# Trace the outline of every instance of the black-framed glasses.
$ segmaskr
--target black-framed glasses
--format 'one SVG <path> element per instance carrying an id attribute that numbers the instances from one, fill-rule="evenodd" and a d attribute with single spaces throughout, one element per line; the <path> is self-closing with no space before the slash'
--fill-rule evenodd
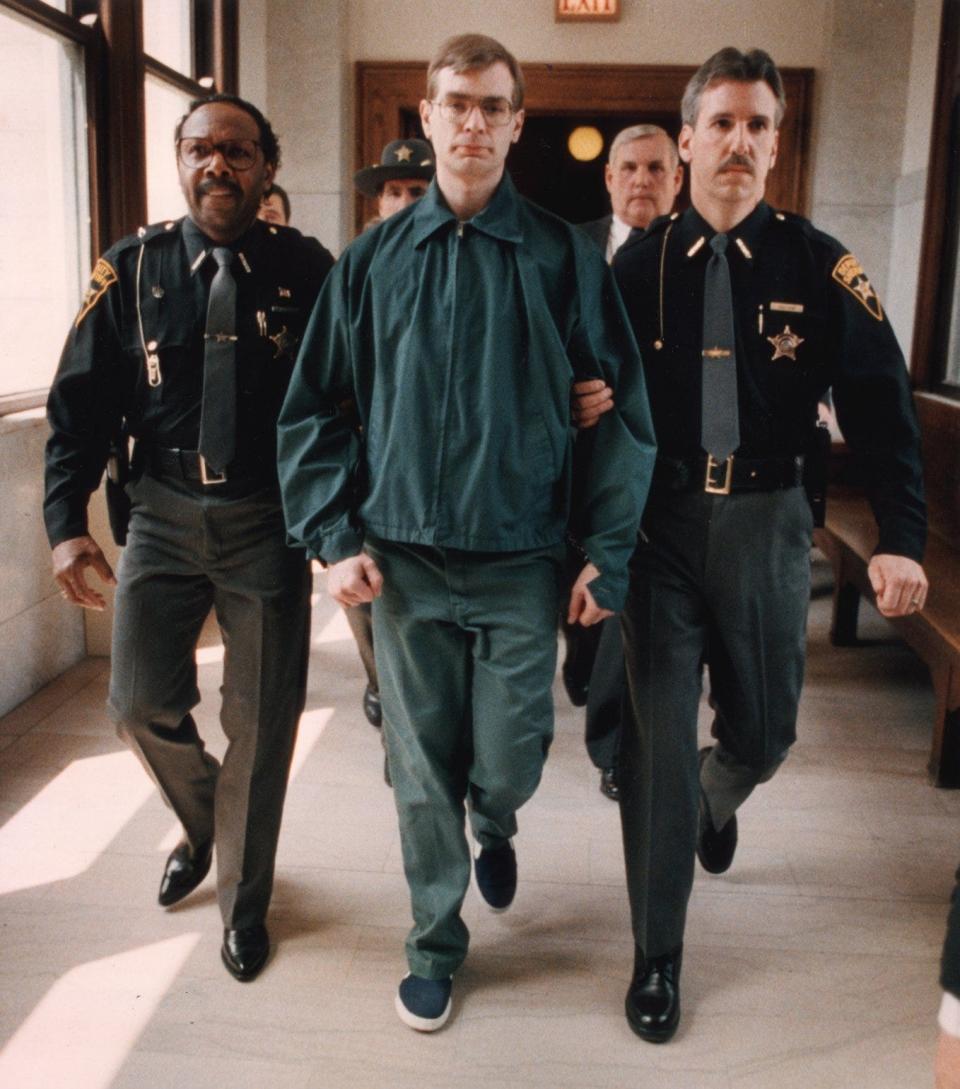
<path id="1" fill-rule="evenodd" d="M 437 106 L 442 118 L 451 123 L 461 125 L 465 123 L 469 115 L 475 108 L 479 108 L 487 124 L 493 127 L 500 127 L 509 123 L 515 112 L 511 102 L 503 97 L 479 98 L 468 96 L 449 96 L 443 100 L 430 102 Z"/>
<path id="2" fill-rule="evenodd" d="M 177 145 L 178 155 L 183 165 L 191 169 L 202 169 L 210 163 L 217 152 L 221 155 L 229 167 L 240 172 L 253 168 L 257 160 L 257 152 L 261 145 L 258 141 L 250 139 L 233 140 L 216 143 L 202 138 L 185 137 L 179 140 Z"/>

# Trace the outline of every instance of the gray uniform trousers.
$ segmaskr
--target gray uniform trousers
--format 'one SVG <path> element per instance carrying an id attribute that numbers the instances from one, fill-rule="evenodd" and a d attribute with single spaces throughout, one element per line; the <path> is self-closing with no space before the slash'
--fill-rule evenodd
<path id="1" fill-rule="evenodd" d="M 414 922 L 405 947 L 411 973 L 436 980 L 451 976 L 466 956 L 470 934 L 459 913 L 471 875 L 471 855 L 464 828 L 467 806 L 473 835 L 484 846 L 495 847 L 517 832 L 516 812 L 535 792 L 553 734 L 552 682 L 556 665 L 556 618 L 562 579 L 563 546 L 513 553 L 480 553 L 367 539 L 365 547 L 383 573 L 383 592 L 373 603 L 374 637 L 383 711 L 383 724 Z"/>
<path id="2" fill-rule="evenodd" d="M 778 491 L 717 496 L 695 491 L 652 496 L 645 513 L 640 541 L 631 561 L 631 584 L 622 624 L 630 696 L 623 725 L 619 766 L 625 860 L 635 942 L 649 958 L 673 952 L 681 945 L 694 870 L 701 778 L 698 769 L 697 722 L 704 659 L 709 645 L 709 670 L 717 746 L 702 770 L 705 795 L 715 825 L 721 828 L 756 784 L 772 777 L 793 742 L 804 664 L 806 619 L 809 597 L 812 520 L 804 491 L 799 487 Z"/>
<path id="3" fill-rule="evenodd" d="M 269 904 L 281 815 L 299 715 L 304 705 L 309 619 L 309 568 L 302 551 L 287 548 L 278 490 L 272 486 L 232 500 L 212 487 L 143 477 L 129 487 L 133 503 L 128 540 L 118 572 L 108 708 L 120 734 L 138 755 L 195 847 L 216 840 L 218 901 L 225 927 L 251 927 L 263 921 Z M 214 607 L 224 640 L 221 722 L 228 744 L 222 765 L 206 751 L 190 712 L 199 701 L 194 649 L 210 606 Z"/>
<path id="4" fill-rule="evenodd" d="M 616 767 L 620 742 L 620 727 L 623 714 L 623 704 L 627 696 L 627 685 L 624 661 L 620 618 L 615 616 L 602 621 L 599 641 L 590 677 L 585 719 L 585 744 L 592 763 L 600 770 Z"/>

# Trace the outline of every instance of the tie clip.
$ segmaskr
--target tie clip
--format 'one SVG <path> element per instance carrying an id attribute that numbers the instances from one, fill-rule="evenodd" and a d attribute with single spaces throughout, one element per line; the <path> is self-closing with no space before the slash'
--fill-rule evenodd
<path id="1" fill-rule="evenodd" d="M 701 352 L 703 357 L 711 359 L 722 359 L 729 358 L 732 353 L 730 350 L 719 348 L 713 348 L 709 349 L 705 349 Z"/>
<path id="2" fill-rule="evenodd" d="M 233 342 L 238 340 L 238 336 L 224 333 L 209 334 L 205 332 L 204 336 L 205 340 L 213 340 L 219 343 Z"/>

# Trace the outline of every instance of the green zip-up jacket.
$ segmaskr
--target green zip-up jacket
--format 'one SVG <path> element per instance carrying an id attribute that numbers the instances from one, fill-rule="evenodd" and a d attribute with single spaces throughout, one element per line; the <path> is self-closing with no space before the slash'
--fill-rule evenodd
<path id="1" fill-rule="evenodd" d="M 487 553 L 527 550 L 559 544 L 574 513 L 584 550 L 602 574 L 590 586 L 598 605 L 619 610 L 626 595 L 627 571 L 655 459 L 655 446 L 640 357 L 611 272 L 593 243 L 574 227 L 520 197 L 506 175 L 485 210 L 460 225 L 434 181 L 425 198 L 362 235 L 347 249 L 326 281 L 308 326 L 280 418 L 279 472 L 290 539 L 329 563 L 360 553 L 366 531 L 383 539 Z M 578 474 L 578 510 L 570 512 L 574 430 L 569 413 L 572 382 L 600 376 L 614 389 L 616 407 L 596 425 L 588 471 Z M 338 408 L 346 399 L 355 403 L 360 425 Z"/>

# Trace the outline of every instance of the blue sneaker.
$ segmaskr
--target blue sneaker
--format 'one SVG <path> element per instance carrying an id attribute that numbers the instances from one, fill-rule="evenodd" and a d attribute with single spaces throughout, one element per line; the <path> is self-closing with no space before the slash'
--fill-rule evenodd
<path id="1" fill-rule="evenodd" d="M 449 1016 L 452 1004 L 451 999 L 452 979 L 431 980 L 408 973 L 400 983 L 395 1001 L 395 1008 L 401 1020 L 410 1027 L 421 1032 L 431 1032 L 441 1028 Z"/>
<path id="2" fill-rule="evenodd" d="M 506 840 L 503 844 L 495 848 L 486 848 L 477 846 L 475 861 L 475 874 L 478 889 L 483 899 L 494 912 L 505 912 L 513 902 L 517 886 L 517 864 L 515 851 L 510 840 Z"/>

